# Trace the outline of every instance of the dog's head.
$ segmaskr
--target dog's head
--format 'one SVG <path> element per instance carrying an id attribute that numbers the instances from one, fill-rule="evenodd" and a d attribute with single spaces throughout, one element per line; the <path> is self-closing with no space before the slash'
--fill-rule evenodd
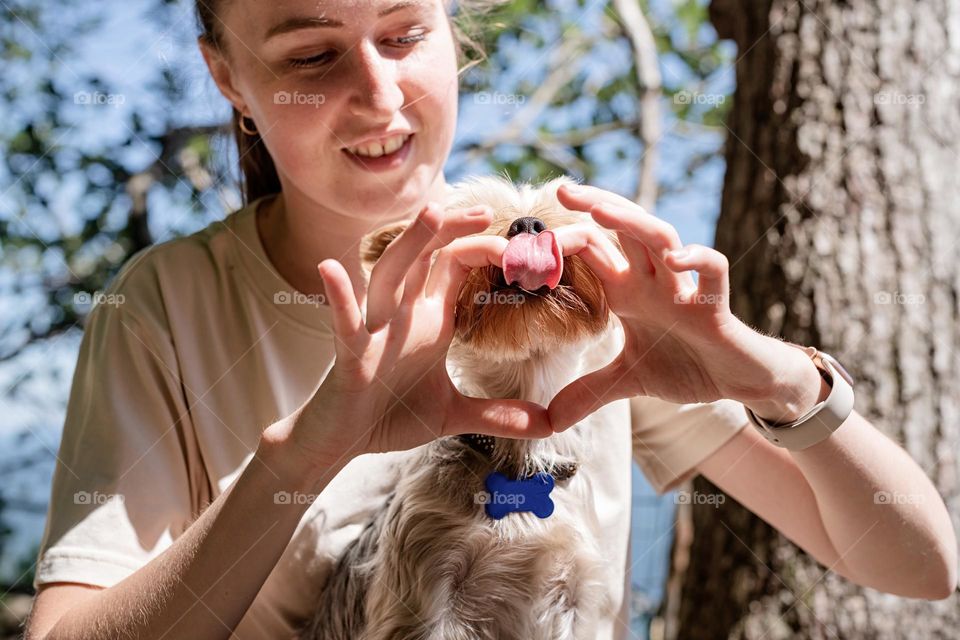
<path id="1" fill-rule="evenodd" d="M 504 255 L 504 266 L 512 281 L 508 282 L 503 268 L 491 266 L 474 269 L 468 276 L 457 302 L 455 342 L 487 361 L 521 361 L 541 352 L 549 352 L 601 334 L 608 327 L 609 311 L 601 283 L 583 260 L 575 255 L 561 257 L 552 230 L 575 223 L 588 223 L 602 230 L 619 250 L 620 246 L 615 233 L 596 224 L 588 213 L 568 210 L 557 200 L 557 190 L 563 184 L 576 184 L 570 177 L 559 177 L 537 187 L 526 184 L 516 186 L 501 177 L 472 177 L 450 187 L 443 207 L 456 208 L 485 204 L 494 210 L 494 220 L 482 234 L 502 236 L 510 240 Z M 405 221 L 382 228 L 368 235 L 361 246 L 361 259 L 368 274 L 385 249 L 410 223 Z"/>

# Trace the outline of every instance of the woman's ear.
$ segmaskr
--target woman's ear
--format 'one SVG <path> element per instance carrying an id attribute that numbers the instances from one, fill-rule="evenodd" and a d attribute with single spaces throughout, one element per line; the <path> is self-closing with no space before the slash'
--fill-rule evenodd
<path id="1" fill-rule="evenodd" d="M 219 48 L 202 38 L 198 38 L 198 43 L 202 55 L 210 73 L 221 94 L 242 114 L 247 115 L 246 105 L 242 96 L 235 86 L 232 72 L 225 54 Z"/>
<path id="2" fill-rule="evenodd" d="M 409 225 L 411 221 L 402 221 L 404 222 L 394 223 L 367 234 L 361 241 L 360 248 L 360 259 L 362 268 L 368 277 L 372 271 L 374 265 L 379 259 L 389 244 L 400 235 L 403 230 Z"/>

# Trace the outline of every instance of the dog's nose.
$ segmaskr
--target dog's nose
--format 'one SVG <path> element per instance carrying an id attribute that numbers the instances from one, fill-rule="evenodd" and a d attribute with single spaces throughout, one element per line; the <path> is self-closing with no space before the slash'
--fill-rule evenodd
<path id="1" fill-rule="evenodd" d="M 545 223 L 536 217 L 527 216 L 518 218 L 512 222 L 507 234 L 508 239 L 520 233 L 529 233 L 536 235 L 547 229 Z"/>

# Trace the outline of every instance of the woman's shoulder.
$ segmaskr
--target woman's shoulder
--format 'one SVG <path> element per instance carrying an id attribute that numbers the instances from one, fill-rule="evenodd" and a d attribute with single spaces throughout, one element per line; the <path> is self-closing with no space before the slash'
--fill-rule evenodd
<path id="1" fill-rule="evenodd" d="M 213 296 L 218 289 L 218 281 L 231 271 L 235 255 L 236 227 L 237 219 L 248 211 L 243 207 L 193 233 L 163 241 L 139 250 L 130 256 L 111 280 L 106 288 L 94 301 L 98 305 L 106 303 L 135 316 L 143 323 L 166 325 L 170 307 L 203 296 Z"/>

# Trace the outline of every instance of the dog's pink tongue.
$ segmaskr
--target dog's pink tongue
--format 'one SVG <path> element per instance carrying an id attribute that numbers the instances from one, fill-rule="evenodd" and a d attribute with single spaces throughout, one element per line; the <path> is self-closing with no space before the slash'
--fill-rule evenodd
<path id="1" fill-rule="evenodd" d="M 517 282 L 519 286 L 528 291 L 535 291 L 544 285 L 553 290 L 558 284 L 562 273 L 563 265 L 562 253 L 554 235 L 551 231 L 546 230 L 536 234 L 524 232 L 514 235 L 509 241 L 502 260 L 505 279 L 508 285 Z"/>

